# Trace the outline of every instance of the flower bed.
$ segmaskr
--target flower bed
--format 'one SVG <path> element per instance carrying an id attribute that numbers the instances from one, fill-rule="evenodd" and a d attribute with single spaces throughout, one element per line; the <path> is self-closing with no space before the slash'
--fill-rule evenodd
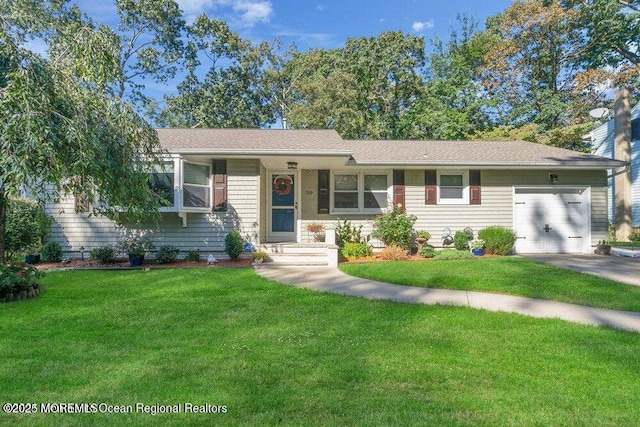
<path id="1" fill-rule="evenodd" d="M 25 300 L 39 296 L 41 291 L 38 281 L 42 274 L 39 270 L 32 266 L 22 263 L 14 263 L 16 264 L 0 265 L 0 302 L 9 302 Z"/>

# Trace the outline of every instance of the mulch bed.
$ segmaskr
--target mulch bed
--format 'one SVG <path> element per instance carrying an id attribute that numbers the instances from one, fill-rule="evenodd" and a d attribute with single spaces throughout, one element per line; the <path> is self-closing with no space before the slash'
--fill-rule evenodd
<path id="1" fill-rule="evenodd" d="M 132 270 L 147 269 L 178 268 L 205 268 L 228 267 L 250 267 L 252 264 L 250 259 L 240 259 L 236 261 L 227 260 L 223 259 L 219 260 L 214 264 L 209 264 L 205 261 L 200 262 L 179 260 L 172 263 L 164 264 L 159 264 L 154 260 L 145 260 L 141 267 L 130 267 L 128 260 L 121 260 L 108 264 L 103 264 L 93 260 L 84 260 L 74 259 L 67 263 L 39 263 L 35 265 L 39 270 L 74 269 L 128 269 Z"/>

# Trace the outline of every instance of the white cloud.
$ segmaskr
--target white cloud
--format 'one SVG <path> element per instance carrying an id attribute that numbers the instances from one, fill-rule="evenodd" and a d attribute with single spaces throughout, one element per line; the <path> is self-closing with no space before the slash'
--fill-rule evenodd
<path id="1" fill-rule="evenodd" d="M 326 9 L 326 5 L 322 4 L 318 4 L 315 8 L 316 10 L 320 12 L 324 12 Z"/>
<path id="2" fill-rule="evenodd" d="M 214 0 L 178 0 L 177 2 L 179 6 L 187 15 L 192 14 L 199 14 L 203 12 L 208 8 L 213 8 L 215 4 Z"/>
<path id="3" fill-rule="evenodd" d="M 417 21 L 413 23 L 412 28 L 415 32 L 421 32 L 425 30 L 430 29 L 434 27 L 434 20 L 430 20 L 425 22 L 421 22 Z"/>
<path id="4" fill-rule="evenodd" d="M 239 13 L 239 19 L 243 24 L 251 26 L 258 22 L 268 22 L 273 14 L 273 7 L 271 1 L 235 0 L 178 0 L 179 5 L 187 17 L 194 16 L 205 13 L 209 10 L 213 10 L 220 9 L 224 11 L 224 8 L 231 8 L 235 13 Z"/>
<path id="5" fill-rule="evenodd" d="M 234 1 L 233 9 L 242 13 L 241 18 L 243 22 L 249 25 L 252 25 L 258 22 L 269 22 L 269 20 L 273 14 L 273 10 L 272 3 L 269 1 L 254 2 L 250 1 L 241 1 Z"/>

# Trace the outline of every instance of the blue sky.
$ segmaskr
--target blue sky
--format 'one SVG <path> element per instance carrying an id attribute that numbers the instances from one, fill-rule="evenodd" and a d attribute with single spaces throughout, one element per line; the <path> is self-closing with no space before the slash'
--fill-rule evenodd
<path id="1" fill-rule="evenodd" d="M 475 17 L 483 25 L 486 18 L 507 9 L 512 0 L 451 0 L 445 1 L 423 0 L 371 0 L 365 1 L 329 0 L 180 0 L 178 2 L 189 22 L 202 12 L 213 18 L 222 18 L 229 24 L 232 30 L 255 42 L 280 38 L 287 47 L 292 41 L 303 51 L 313 47 L 320 48 L 334 48 L 342 46 L 348 37 L 375 36 L 385 31 L 398 30 L 424 37 L 428 41 L 437 35 L 446 39 L 451 27 L 455 26 L 457 14 L 465 12 Z M 75 0 L 82 10 L 100 23 L 115 25 L 116 19 L 114 1 Z"/>

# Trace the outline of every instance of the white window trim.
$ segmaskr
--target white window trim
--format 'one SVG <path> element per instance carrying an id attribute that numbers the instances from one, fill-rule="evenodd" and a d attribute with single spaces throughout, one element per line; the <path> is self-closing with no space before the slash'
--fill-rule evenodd
<path id="1" fill-rule="evenodd" d="M 392 171 L 388 170 L 377 171 L 373 170 L 358 171 L 352 170 L 332 170 L 330 177 L 330 214 L 344 214 L 348 215 L 367 214 L 378 214 L 382 213 L 384 208 L 378 209 L 364 208 L 364 175 L 387 175 L 387 206 L 392 202 Z M 335 175 L 358 175 L 358 209 L 339 209 L 334 208 L 335 180 Z"/>
<path id="2" fill-rule="evenodd" d="M 180 204 L 180 212 L 210 212 L 212 208 L 211 204 L 213 196 L 213 188 L 211 174 L 211 169 L 212 167 L 210 162 L 206 162 L 189 160 L 181 159 L 180 164 L 180 179 L 179 183 L 180 193 L 179 198 Z M 207 180 L 207 184 L 209 193 L 209 206 L 201 208 L 184 206 L 184 164 L 187 163 L 207 167 L 209 171 Z M 199 185 L 197 184 L 187 184 L 190 185 Z"/>
<path id="3" fill-rule="evenodd" d="M 448 170 L 437 170 L 437 203 L 445 205 L 467 205 L 470 203 L 469 196 L 469 170 Z M 462 175 L 463 182 L 463 186 L 462 199 L 441 198 L 441 175 Z"/>

